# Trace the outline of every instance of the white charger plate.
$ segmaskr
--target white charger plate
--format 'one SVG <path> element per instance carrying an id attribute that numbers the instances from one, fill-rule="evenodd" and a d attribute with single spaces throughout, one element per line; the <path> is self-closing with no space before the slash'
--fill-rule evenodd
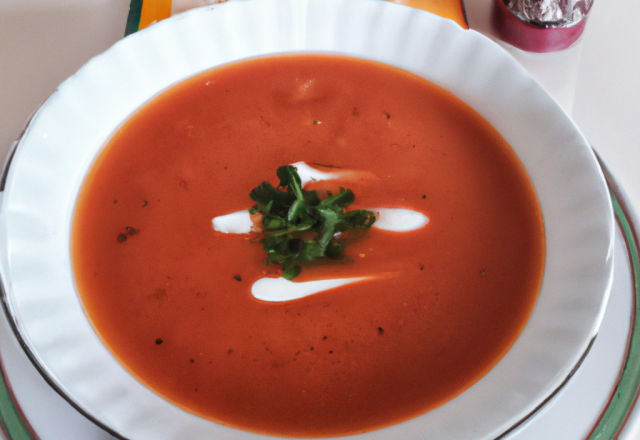
<path id="1" fill-rule="evenodd" d="M 137 382 L 107 351 L 89 324 L 74 288 L 70 264 L 70 227 L 76 196 L 89 167 L 113 131 L 142 104 L 176 82 L 219 64 L 270 53 L 313 51 L 347 54 L 392 64 L 426 78 L 460 97 L 493 124 L 513 147 L 527 169 L 538 194 L 546 224 L 547 257 L 541 293 L 529 323 L 510 352 L 486 377 L 456 399 L 414 420 L 359 436 L 368 439 L 408 438 L 463 439 L 494 438 L 514 427 L 559 388 L 587 352 L 600 324 L 612 278 L 613 214 L 604 180 L 591 150 L 577 128 L 533 79 L 500 48 L 474 31 L 465 31 L 446 19 L 397 5 L 367 0 L 257 0 L 239 3 L 233 2 L 188 12 L 126 38 L 88 64 L 64 83 L 34 117 L 15 155 L 7 178 L 0 220 L 2 249 L 0 272 L 5 283 L 8 309 L 32 359 L 56 388 L 85 413 L 112 432 L 134 439 L 261 438 L 203 420 L 170 404 Z"/>

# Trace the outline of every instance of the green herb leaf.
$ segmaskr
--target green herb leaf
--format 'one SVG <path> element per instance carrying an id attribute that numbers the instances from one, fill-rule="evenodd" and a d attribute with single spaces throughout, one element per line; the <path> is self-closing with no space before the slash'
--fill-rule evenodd
<path id="1" fill-rule="evenodd" d="M 264 182 L 250 192 L 250 198 L 257 204 L 250 208 L 251 214 L 262 214 L 263 237 L 261 241 L 267 254 L 266 264 L 281 264 L 283 268 L 283 278 L 291 280 L 298 276 L 301 271 L 301 266 L 295 263 L 323 258 L 339 258 L 346 245 L 337 238 L 343 232 L 354 230 L 367 230 L 375 223 L 374 212 L 363 210 L 344 211 L 356 198 L 351 190 L 342 188 L 338 194 L 327 193 L 329 197 L 321 201 L 316 191 L 304 190 L 296 168 L 287 164 L 278 168 L 276 173 L 280 181 L 278 188 L 274 188 L 270 183 Z"/>
<path id="2" fill-rule="evenodd" d="M 289 264 L 284 266 L 283 277 L 288 280 L 292 280 L 299 275 L 301 271 L 301 267 L 298 265 L 293 265 Z"/>
<path id="3" fill-rule="evenodd" d="M 259 186 L 250 192 L 250 198 L 258 204 L 257 206 L 261 205 L 264 207 L 269 206 L 267 213 L 273 213 L 274 215 L 285 216 L 289 208 L 293 203 L 296 200 L 293 194 L 281 191 L 275 188 L 267 182 L 264 182 Z"/>

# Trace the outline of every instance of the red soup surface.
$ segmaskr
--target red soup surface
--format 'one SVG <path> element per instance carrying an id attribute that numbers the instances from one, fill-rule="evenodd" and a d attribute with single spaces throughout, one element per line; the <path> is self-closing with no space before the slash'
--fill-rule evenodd
<path id="1" fill-rule="evenodd" d="M 218 423 L 250 432 L 303 437 L 348 435 L 372 430 L 417 417 L 459 395 L 486 374 L 513 345 L 529 317 L 539 292 L 544 262 L 544 232 L 542 216 L 532 184 L 512 149 L 489 123 L 453 95 L 410 73 L 373 62 L 329 55 L 285 55 L 247 60 L 207 71 L 168 89 L 141 108 L 117 131 L 91 169 L 78 199 L 72 230 L 72 260 L 78 290 L 92 324 L 113 355 L 141 382 L 174 404 Z M 211 218 L 251 207 L 249 192 L 265 180 L 278 185 L 275 169 L 301 161 L 367 172 L 370 177 L 345 183 L 356 195 L 354 207 L 405 207 L 428 215 L 427 226 L 402 234 L 373 228 L 346 248 L 343 260 L 308 264 L 295 281 L 386 274 L 378 279 L 342 287 L 297 300 L 278 303 L 259 301 L 250 294 L 253 282 L 266 276 L 277 277 L 279 266 L 265 264 L 266 255 L 254 234 L 225 234 L 213 230 Z"/>

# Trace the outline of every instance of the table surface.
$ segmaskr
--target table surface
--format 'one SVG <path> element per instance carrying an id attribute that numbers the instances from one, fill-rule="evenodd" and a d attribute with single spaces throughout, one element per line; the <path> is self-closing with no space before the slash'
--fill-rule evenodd
<path id="1" fill-rule="evenodd" d="M 573 119 L 608 165 L 625 191 L 634 213 L 640 211 L 640 173 L 637 166 L 640 161 L 640 124 L 637 120 L 640 110 L 640 27 L 636 25 L 635 18 L 640 16 L 640 2 L 633 0 L 595 0 L 584 35 L 577 45 L 567 51 L 551 54 L 530 54 L 505 46 L 512 55 L 528 68 Z M 123 36 L 130 0 L 0 0 L 0 158 L 4 158 L 34 109 L 49 96 L 64 79 L 71 75 L 93 56 L 105 50 Z M 490 36 L 489 15 L 491 0 L 465 0 L 471 28 Z M 640 425 L 637 417 L 629 423 Z M 70 427 L 71 431 L 85 429 L 81 427 Z"/>

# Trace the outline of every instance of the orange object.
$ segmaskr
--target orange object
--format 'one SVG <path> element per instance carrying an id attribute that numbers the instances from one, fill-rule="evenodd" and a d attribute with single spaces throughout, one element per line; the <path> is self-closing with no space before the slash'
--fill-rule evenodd
<path id="1" fill-rule="evenodd" d="M 127 34 L 143 29 L 172 15 L 172 0 L 132 0 L 130 10 Z M 392 2 L 427 11 L 452 20 L 465 29 L 469 29 L 463 0 L 387 0 Z"/>
<path id="2" fill-rule="evenodd" d="M 139 30 L 143 29 L 155 23 L 170 17 L 171 13 L 172 0 L 144 0 L 142 6 L 140 17 Z"/>
<path id="3" fill-rule="evenodd" d="M 400 4 L 427 11 L 445 18 L 451 19 L 465 29 L 469 29 L 466 13 L 463 0 L 387 0 L 389 1 Z"/>
<path id="4" fill-rule="evenodd" d="M 538 294 L 544 259 L 544 235 L 542 218 L 535 191 L 515 153 L 495 129 L 475 111 L 448 92 L 403 70 L 363 60 L 317 54 L 256 58 L 204 72 L 164 92 L 136 113 L 119 129 L 91 169 L 79 197 L 72 232 L 72 259 L 79 295 L 97 332 L 123 365 L 151 389 L 183 408 L 228 426 L 271 435 L 322 437 L 353 434 L 391 425 L 427 412 L 463 392 L 491 369 L 514 343 L 528 319 Z M 370 172 L 375 178 L 337 183 L 354 190 L 354 209 L 382 207 L 406 208 L 425 213 L 431 221 L 423 228 L 402 234 L 372 229 L 346 246 L 344 259 L 308 263 L 296 281 L 387 274 L 391 275 L 283 303 L 264 303 L 251 296 L 251 285 L 261 277 L 278 276 L 279 265 L 264 265 L 266 255 L 255 235 L 214 232 L 210 219 L 252 206 L 249 192 L 264 180 L 273 180 L 276 167 L 301 161 Z"/>

